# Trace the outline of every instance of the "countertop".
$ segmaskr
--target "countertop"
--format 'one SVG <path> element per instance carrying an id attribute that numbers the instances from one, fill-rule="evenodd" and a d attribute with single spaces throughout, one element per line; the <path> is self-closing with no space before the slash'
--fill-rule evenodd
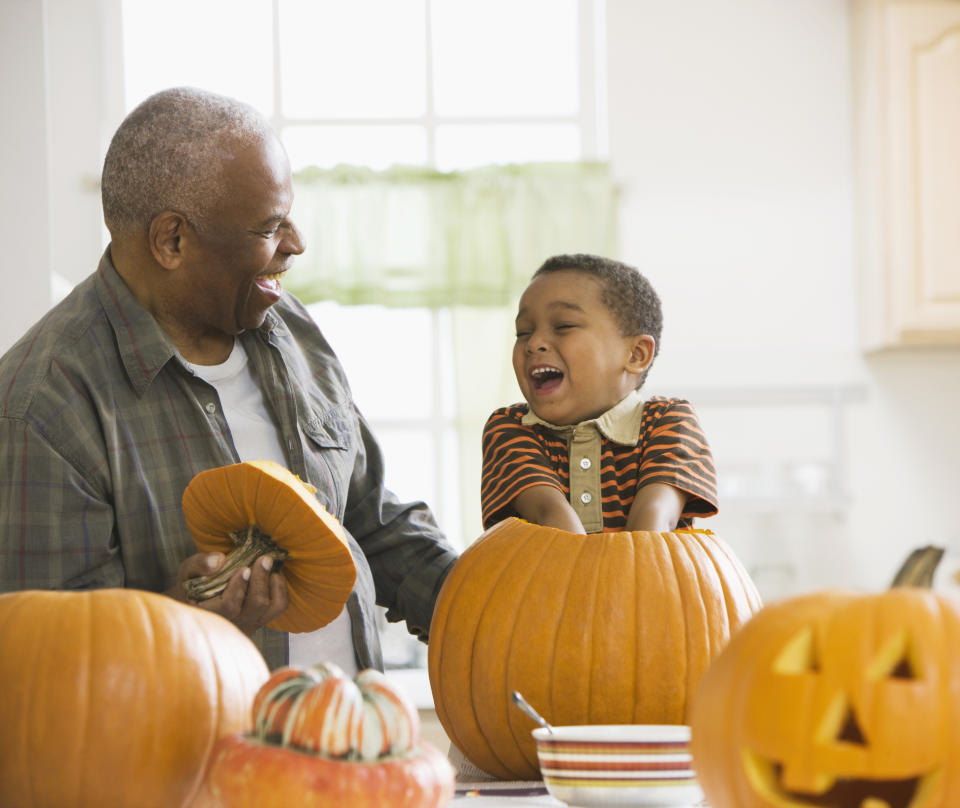
<path id="1" fill-rule="evenodd" d="M 458 808 L 506 808 L 511 805 L 520 808 L 564 808 L 565 804 L 551 797 L 541 781 L 507 782 L 497 781 L 472 783 L 457 782 L 455 799 L 449 804 Z"/>
<path id="2" fill-rule="evenodd" d="M 457 781 L 456 794 L 450 805 L 456 808 L 566 808 L 566 804 L 549 796 L 542 781 L 507 782 L 503 781 L 469 783 Z M 705 801 L 689 808 L 708 808 Z"/>

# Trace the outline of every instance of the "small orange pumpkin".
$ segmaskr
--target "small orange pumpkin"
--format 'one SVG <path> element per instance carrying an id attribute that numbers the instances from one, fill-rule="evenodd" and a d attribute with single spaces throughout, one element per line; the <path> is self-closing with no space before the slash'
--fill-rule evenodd
<path id="1" fill-rule="evenodd" d="M 341 525 L 316 499 L 316 491 L 279 464 L 268 461 L 252 461 L 208 469 L 196 475 L 185 490 L 182 502 L 185 519 L 200 552 L 226 552 L 227 560 L 216 574 L 189 580 L 186 584 L 189 597 L 200 600 L 219 594 L 235 571 L 263 555 L 269 555 L 282 563 L 280 570 L 288 585 L 289 605 L 285 612 L 269 624 L 272 628 L 295 633 L 314 631 L 330 622 L 342 611 L 356 580 L 356 567 Z"/>
<path id="2" fill-rule="evenodd" d="M 428 651 L 429 676 L 438 717 L 451 740 L 471 762 L 495 777 L 528 780 L 539 776 L 532 721 L 511 706 L 511 691 L 518 690 L 550 723 L 559 724 L 685 723 L 689 696 L 704 670 L 734 632 L 759 608 L 761 598 L 729 546 L 707 530 L 671 533 L 628 532 L 579 535 L 510 518 L 490 528 L 462 554 L 444 582 L 433 614 Z"/>
<path id="3" fill-rule="evenodd" d="M 248 704 L 268 676 L 268 668 L 256 647 L 238 628 L 220 616 L 158 594 L 130 589 L 107 589 L 84 592 L 28 591 L 0 595 L 0 805 L 21 808 L 151 808 L 178 808 L 189 804 L 201 783 L 211 751 L 220 737 L 249 727 Z"/>
<path id="4" fill-rule="evenodd" d="M 336 665 L 329 663 L 305 669 L 283 668 L 275 672 L 259 691 L 253 703 L 254 733 L 236 734 L 220 740 L 208 773 L 207 791 L 222 808 L 283 808 L 294 805 L 315 808 L 380 808 L 441 808 L 453 798 L 454 773 L 444 754 L 419 738 L 419 717 L 411 702 L 380 672 L 368 668 L 351 681 Z"/>
<path id="5" fill-rule="evenodd" d="M 960 804 L 960 601 L 921 588 L 895 588 L 879 595 L 827 590 L 789 599 L 764 608 L 737 634 L 701 680 L 692 709 L 692 751 L 699 782 L 712 808 L 952 808 Z"/>

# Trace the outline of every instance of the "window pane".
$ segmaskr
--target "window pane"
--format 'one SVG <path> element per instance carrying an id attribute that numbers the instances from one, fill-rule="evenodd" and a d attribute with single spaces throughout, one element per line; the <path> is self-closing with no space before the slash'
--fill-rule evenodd
<path id="1" fill-rule="evenodd" d="M 464 537 L 461 516 L 461 487 L 459 475 L 459 451 L 458 434 L 454 428 L 450 427 L 443 430 L 443 464 L 444 474 L 442 480 L 442 501 L 437 508 L 437 516 L 441 528 L 455 548 L 462 549 L 477 536 Z"/>
<path id="2" fill-rule="evenodd" d="M 171 86 L 192 85 L 234 97 L 252 104 L 268 117 L 273 113 L 273 77 L 272 16 L 270 0 L 165 0 L 162 4 L 148 3 L 138 0 L 124 0 L 122 8 L 123 24 L 125 100 L 128 110 L 154 92 Z"/>
<path id="3" fill-rule="evenodd" d="M 432 331 L 430 313 L 428 309 L 390 309 L 380 306 L 341 306 L 332 302 L 319 302 L 307 307 L 345 368 L 356 403 L 368 420 L 413 418 L 426 419 L 431 417 L 433 404 Z"/>
<path id="4" fill-rule="evenodd" d="M 311 165 L 328 168 L 341 164 L 365 166 L 375 169 L 383 169 L 395 164 L 426 165 L 427 161 L 426 131 L 420 126 L 285 126 L 281 135 L 291 161 L 293 172 Z"/>
<path id="5" fill-rule="evenodd" d="M 440 403 L 441 413 L 444 418 L 455 419 L 457 412 L 457 406 L 455 382 L 455 365 L 453 329 L 451 308 L 438 309 L 436 320 L 438 332 L 439 367 L 437 374 L 440 387 Z"/>
<path id="6" fill-rule="evenodd" d="M 576 0 L 444 0 L 432 4 L 432 28 L 434 52 L 435 110 L 438 115 L 576 115 L 578 107 L 578 12 Z"/>
<path id="7" fill-rule="evenodd" d="M 433 431 L 428 426 L 420 429 L 406 428 L 394 428 L 379 426 L 374 431 L 385 457 L 385 485 L 403 501 L 424 501 L 434 510 L 437 506 L 435 493 L 437 466 L 435 460 Z"/>
<path id="8" fill-rule="evenodd" d="M 423 115 L 425 111 L 426 83 L 425 72 L 425 5 L 423 0 L 280 0 L 281 67 L 283 83 L 282 110 L 285 117 L 386 117 Z"/>
<path id="9" fill-rule="evenodd" d="M 550 161 L 573 161 L 581 158 L 581 141 L 578 127 L 571 124 L 540 124 L 536 125 L 446 125 L 437 127 L 436 140 L 437 167 L 443 170 L 466 169 L 486 164 Z"/>

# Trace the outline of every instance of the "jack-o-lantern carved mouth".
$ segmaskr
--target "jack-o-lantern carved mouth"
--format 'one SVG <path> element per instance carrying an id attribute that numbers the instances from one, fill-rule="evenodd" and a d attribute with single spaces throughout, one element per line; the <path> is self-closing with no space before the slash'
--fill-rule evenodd
<path id="1" fill-rule="evenodd" d="M 806 793 L 783 788 L 781 775 L 783 765 L 744 749 L 743 754 L 744 769 L 753 788 L 771 804 L 781 808 L 921 808 L 929 804 L 931 792 L 941 772 L 939 768 L 923 776 L 895 779 L 834 778 L 825 782 L 822 790 L 817 793 Z"/>

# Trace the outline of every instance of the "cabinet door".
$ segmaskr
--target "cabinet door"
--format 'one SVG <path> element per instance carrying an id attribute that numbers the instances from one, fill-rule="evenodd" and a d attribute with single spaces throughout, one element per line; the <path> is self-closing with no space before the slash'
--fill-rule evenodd
<path id="1" fill-rule="evenodd" d="M 860 172 L 861 272 L 864 295 L 864 340 L 867 349 L 923 345 L 960 345 L 960 4 L 957 0 L 860 2 L 854 16 L 858 130 L 856 140 Z"/>

